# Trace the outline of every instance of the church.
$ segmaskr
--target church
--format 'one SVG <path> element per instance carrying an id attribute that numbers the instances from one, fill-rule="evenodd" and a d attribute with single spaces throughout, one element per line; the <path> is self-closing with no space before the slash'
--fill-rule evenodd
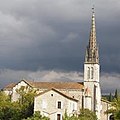
<path id="1" fill-rule="evenodd" d="M 18 89 L 24 86 L 27 89 L 31 88 L 37 91 L 37 94 L 34 99 L 34 112 L 39 110 L 41 114 L 50 118 L 50 120 L 62 120 L 62 116 L 64 115 L 65 111 L 67 111 L 67 114 L 70 116 L 74 114 L 79 114 L 79 110 L 82 108 L 86 108 L 96 113 L 98 120 L 109 120 L 110 115 L 103 113 L 110 107 L 110 103 L 107 101 L 101 99 L 100 77 L 100 72 L 99 53 L 99 49 L 97 45 L 96 34 L 95 15 L 94 9 L 93 8 L 92 16 L 90 34 L 89 41 L 88 45 L 86 49 L 84 65 L 84 81 L 82 82 L 38 82 L 26 80 L 22 80 L 17 83 L 14 83 L 10 84 L 3 89 L 4 90 L 6 94 L 11 95 L 11 100 L 13 101 L 17 101 L 20 96 L 19 95 L 16 91 L 16 89 Z"/>

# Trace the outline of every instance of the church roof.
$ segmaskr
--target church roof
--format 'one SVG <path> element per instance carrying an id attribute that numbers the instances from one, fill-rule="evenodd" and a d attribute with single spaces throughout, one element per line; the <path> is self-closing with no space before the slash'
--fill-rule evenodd
<path id="1" fill-rule="evenodd" d="M 61 92 L 54 88 L 50 88 L 52 89 L 49 89 L 43 92 L 38 94 L 37 96 L 36 94 L 36 97 L 44 94 L 45 93 L 46 93 L 52 90 L 53 91 L 54 91 L 63 96 L 71 100 L 78 102 L 78 100 L 67 95 Z"/>
<path id="2" fill-rule="evenodd" d="M 33 84 L 31 85 L 37 88 L 50 89 L 50 88 L 63 89 L 83 89 L 83 84 L 79 82 L 34 82 L 30 83 Z"/>
<path id="3" fill-rule="evenodd" d="M 17 84 L 13 83 L 12 83 L 8 84 L 8 85 L 4 87 L 4 90 L 10 90 Z"/>
<path id="4" fill-rule="evenodd" d="M 21 81 L 15 84 L 15 83 L 10 84 L 5 87 L 4 90 L 6 89 L 8 89 L 6 90 L 11 89 L 16 85 L 22 81 L 23 81 L 30 86 L 36 88 L 45 89 L 49 89 L 53 88 L 58 89 L 83 89 L 84 87 L 83 83 L 81 82 L 37 82 L 33 81 L 21 80 Z"/>

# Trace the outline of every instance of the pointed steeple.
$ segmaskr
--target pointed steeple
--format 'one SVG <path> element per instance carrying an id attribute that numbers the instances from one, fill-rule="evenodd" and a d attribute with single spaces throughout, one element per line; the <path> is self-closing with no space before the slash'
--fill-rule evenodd
<path id="1" fill-rule="evenodd" d="M 94 8 L 92 8 L 92 21 L 90 33 L 89 41 L 89 45 L 87 47 L 85 59 L 85 63 L 98 63 L 99 65 L 99 59 L 98 48 L 96 40 L 96 30 L 95 19 L 95 15 Z"/>

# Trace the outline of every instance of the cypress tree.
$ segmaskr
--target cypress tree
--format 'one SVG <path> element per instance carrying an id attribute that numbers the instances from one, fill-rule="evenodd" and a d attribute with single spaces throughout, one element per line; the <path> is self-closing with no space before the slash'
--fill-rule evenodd
<path id="1" fill-rule="evenodd" d="M 118 90 L 116 88 L 114 97 L 117 101 L 118 99 Z"/>
<path id="2" fill-rule="evenodd" d="M 111 103 L 113 98 L 111 92 L 109 96 L 109 100 Z"/>

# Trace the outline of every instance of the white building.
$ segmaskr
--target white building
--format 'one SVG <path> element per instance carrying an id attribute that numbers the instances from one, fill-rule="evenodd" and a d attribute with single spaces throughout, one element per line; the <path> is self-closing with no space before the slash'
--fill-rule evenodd
<path id="1" fill-rule="evenodd" d="M 68 115 L 77 114 L 78 114 L 80 109 L 83 108 L 87 108 L 95 112 L 98 118 L 98 120 L 109 120 L 109 115 L 104 114 L 104 113 L 109 107 L 109 102 L 102 100 L 101 99 L 101 92 L 99 80 L 100 71 L 99 58 L 99 53 L 96 38 L 96 37 L 95 14 L 93 10 L 92 17 L 92 26 L 91 24 L 89 43 L 87 47 L 86 52 L 84 66 L 84 82 L 81 83 L 77 82 L 32 82 L 24 80 L 22 80 L 16 84 L 11 84 L 5 87 L 4 90 L 6 93 L 11 95 L 12 102 L 18 100 L 19 96 L 16 91 L 16 89 L 20 89 L 18 88 L 25 86 L 23 87 L 29 86 L 26 88 L 38 90 L 37 91 L 38 95 L 35 97 L 34 102 L 34 111 L 40 111 L 42 115 L 48 116 L 51 120 L 62 120 L 62 117 L 66 110 Z"/>
<path id="2" fill-rule="evenodd" d="M 50 120 L 58 120 L 58 119 L 62 120 L 62 116 L 64 115 L 66 109 L 68 114 L 69 115 L 73 115 L 73 111 L 74 113 L 77 112 L 78 100 L 69 96 L 66 95 L 53 88 L 49 90 L 47 90 L 39 94 L 35 97 L 35 102 L 34 100 L 35 104 L 34 107 L 34 111 L 41 111 L 41 114 L 45 116 L 49 116 L 48 117 L 52 119 Z"/>

